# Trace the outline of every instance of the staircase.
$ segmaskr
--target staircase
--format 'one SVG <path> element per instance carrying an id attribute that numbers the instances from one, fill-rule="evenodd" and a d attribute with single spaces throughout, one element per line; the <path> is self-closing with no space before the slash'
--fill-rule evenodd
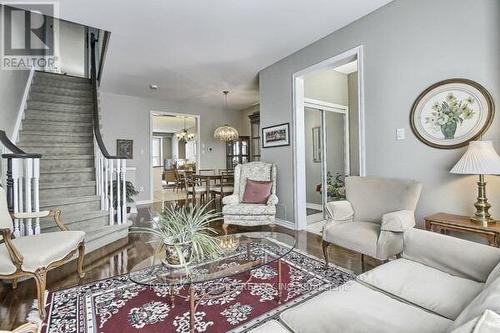
<path id="1" fill-rule="evenodd" d="M 93 109 L 92 88 L 90 79 L 43 72 L 36 72 L 31 88 L 24 120 L 23 119 L 18 145 L 24 151 L 42 154 L 40 165 L 40 210 L 58 209 L 62 211 L 62 220 L 70 230 L 81 230 L 86 232 L 86 252 L 90 252 L 128 235 L 130 223 L 110 225 L 110 213 L 101 209 L 101 199 L 96 194 L 96 180 L 92 116 Z M 40 222 L 42 232 L 49 232 L 59 230 L 54 222 L 48 219 L 44 219 Z"/>

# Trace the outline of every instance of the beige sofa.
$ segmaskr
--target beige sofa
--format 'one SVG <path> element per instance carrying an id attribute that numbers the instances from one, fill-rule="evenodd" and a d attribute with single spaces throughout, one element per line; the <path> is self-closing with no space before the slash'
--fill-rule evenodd
<path id="1" fill-rule="evenodd" d="M 500 253 L 500 249 L 418 229 L 407 230 L 404 236 L 404 249 L 401 258 L 391 261 L 361 275 L 357 279 L 335 289 L 324 292 L 317 296 L 282 313 L 279 322 L 267 322 L 253 332 L 290 332 L 310 333 L 333 332 L 396 332 L 400 333 L 445 332 L 500 332 Z"/>

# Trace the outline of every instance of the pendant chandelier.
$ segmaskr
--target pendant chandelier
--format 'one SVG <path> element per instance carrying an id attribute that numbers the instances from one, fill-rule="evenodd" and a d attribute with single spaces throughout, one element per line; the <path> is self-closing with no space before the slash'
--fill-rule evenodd
<path id="1" fill-rule="evenodd" d="M 228 142 L 236 140 L 239 138 L 239 134 L 237 130 L 227 124 L 224 124 L 226 125 L 217 128 L 214 133 L 214 138 L 221 141 L 226 142 Z M 226 111 L 228 108 L 228 97 L 229 91 L 223 91 L 224 96 L 225 100 L 225 105 Z"/>
<path id="2" fill-rule="evenodd" d="M 181 132 L 176 134 L 176 137 L 179 142 L 183 142 L 186 143 L 195 139 L 195 134 L 193 133 L 189 133 L 186 128 L 186 117 L 184 117 L 184 128 Z"/>

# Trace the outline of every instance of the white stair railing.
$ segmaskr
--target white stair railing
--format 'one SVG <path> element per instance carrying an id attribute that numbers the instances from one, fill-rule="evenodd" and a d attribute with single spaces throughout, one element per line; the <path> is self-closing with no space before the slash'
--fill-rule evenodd
<path id="1" fill-rule="evenodd" d="M 41 155 L 26 153 L 9 140 L 4 131 L 0 131 L 0 141 L 3 145 L 2 163 L 5 174 L 2 177 L 7 194 L 7 202 L 10 213 L 31 213 L 40 211 L 39 192 L 40 164 Z M 15 237 L 19 237 L 37 234 L 41 233 L 40 223 L 40 219 L 26 218 L 28 219 L 15 219 L 13 226 L 13 233 Z"/>
<path id="2" fill-rule="evenodd" d="M 96 142 L 95 148 L 96 182 L 96 193 L 101 197 L 101 209 L 109 212 L 109 225 L 119 224 L 127 223 L 127 215 L 126 184 L 126 159 L 114 157 L 106 158 L 100 150 Z"/>

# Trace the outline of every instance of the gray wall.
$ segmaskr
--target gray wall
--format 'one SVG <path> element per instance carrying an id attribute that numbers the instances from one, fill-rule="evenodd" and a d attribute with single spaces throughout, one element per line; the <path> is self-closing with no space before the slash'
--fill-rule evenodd
<path id="1" fill-rule="evenodd" d="M 143 188 L 137 199 L 139 201 L 150 200 L 150 174 L 152 169 L 150 165 L 150 111 L 162 111 L 200 115 L 201 131 L 201 145 L 202 143 L 200 162 L 202 168 L 225 168 L 225 145 L 213 139 L 214 130 L 225 123 L 240 125 L 240 113 L 236 111 L 229 111 L 221 109 L 212 109 L 197 105 L 177 104 L 163 100 L 128 96 L 101 92 L 100 97 L 100 106 L 102 118 L 102 130 L 105 144 L 112 155 L 116 150 L 116 139 L 121 138 L 134 140 L 134 159 L 127 162 L 129 166 L 137 166 L 136 177 L 136 188 Z M 207 151 L 209 147 L 213 148 L 212 152 Z"/>
<path id="2" fill-rule="evenodd" d="M 19 110 L 21 104 L 24 91 L 29 75 L 29 71 L 19 70 L 0 70 L 0 130 L 4 130 L 11 139 Z"/>
<path id="3" fill-rule="evenodd" d="M 411 106 L 415 99 L 426 87 L 440 80 L 456 77 L 463 77 L 477 81 L 486 87 L 498 103 L 500 95 L 500 37 L 500 0 L 396 0 L 388 5 L 274 64 L 260 72 L 260 87 L 261 121 L 263 127 L 286 122 L 292 122 L 292 76 L 296 72 L 359 45 L 364 45 L 364 77 L 366 133 L 366 163 L 368 175 L 411 178 L 422 181 L 424 188 L 417 214 L 420 223 L 423 216 L 438 211 L 472 214 L 475 197 L 475 177 L 450 175 L 449 171 L 466 149 L 440 150 L 429 147 L 419 141 L 411 132 L 408 119 Z M 292 146 L 263 149 L 263 160 L 276 163 L 278 167 L 278 195 L 282 203 L 287 206 L 287 219 L 293 221 L 293 155 Z M 495 216 L 500 216 L 500 181 L 498 177 L 490 176 L 488 189 Z M 500 152 L 500 122 L 497 116 L 483 139 L 492 139 L 496 148 Z M 405 128 L 407 137 L 404 141 L 395 141 L 396 128 Z"/>

